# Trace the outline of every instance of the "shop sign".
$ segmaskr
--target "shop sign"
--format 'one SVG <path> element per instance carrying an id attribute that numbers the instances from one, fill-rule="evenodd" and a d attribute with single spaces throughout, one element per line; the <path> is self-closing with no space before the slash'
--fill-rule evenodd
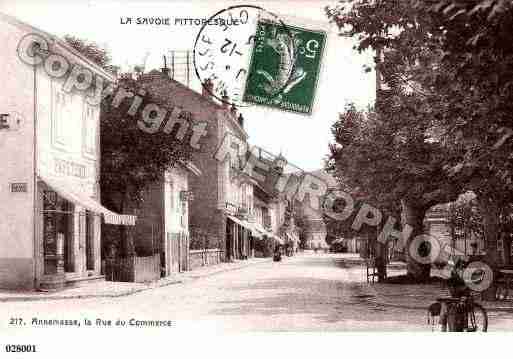
<path id="1" fill-rule="evenodd" d="M 69 176 L 73 176 L 81 178 L 87 177 L 87 173 L 86 166 L 79 164 L 75 162 L 59 159 L 55 159 L 55 173 L 61 174 Z"/>
<path id="2" fill-rule="evenodd" d="M 0 113 L 0 131 L 16 131 L 20 128 L 22 124 L 23 118 L 19 113 L 12 111 L 14 112 L 8 113 Z"/>
<path id="3" fill-rule="evenodd" d="M 25 182 L 22 182 L 18 183 L 10 183 L 10 189 L 12 193 L 27 193 L 28 191 L 28 184 Z"/>

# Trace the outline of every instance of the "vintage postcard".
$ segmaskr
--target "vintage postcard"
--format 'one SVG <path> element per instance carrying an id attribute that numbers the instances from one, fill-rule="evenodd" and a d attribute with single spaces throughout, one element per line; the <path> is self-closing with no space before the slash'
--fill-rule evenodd
<path id="1" fill-rule="evenodd" d="M 2 358 L 120 356 L 204 357 L 213 355 L 263 357 L 339 355 L 398 356 L 480 353 L 507 341 L 474 347 L 488 338 L 484 333 L 513 331 L 513 75 L 513 2 L 505 0 L 354 0 L 216 1 L 128 0 L 120 1 L 0 0 L 0 350 Z M 478 340 L 462 345 L 443 344 L 456 331 L 461 340 L 482 331 Z M 400 338 L 375 336 L 376 332 L 402 333 Z M 429 340 L 429 350 L 417 350 Z"/>

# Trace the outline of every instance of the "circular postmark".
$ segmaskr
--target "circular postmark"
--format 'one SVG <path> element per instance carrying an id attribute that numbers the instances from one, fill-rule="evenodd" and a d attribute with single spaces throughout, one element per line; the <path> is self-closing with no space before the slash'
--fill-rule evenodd
<path id="1" fill-rule="evenodd" d="M 276 51 L 286 52 L 287 48 L 280 48 L 286 45 L 285 40 L 293 39 L 293 35 L 284 23 L 275 14 L 255 5 L 237 5 L 220 10 L 203 23 L 196 37 L 193 52 L 193 63 L 195 72 L 205 91 L 218 100 L 239 107 L 249 106 L 243 98 L 252 55 L 259 43 L 265 40 L 264 38 L 259 39 L 259 25 L 264 24 L 273 24 L 276 37 L 281 36 L 284 40 L 276 45 Z M 272 78 L 269 72 L 262 74 L 262 83 L 258 86 L 265 86 L 271 98 L 277 98 L 286 85 Z M 276 68 L 283 64 L 279 60 L 270 61 L 270 66 Z"/>

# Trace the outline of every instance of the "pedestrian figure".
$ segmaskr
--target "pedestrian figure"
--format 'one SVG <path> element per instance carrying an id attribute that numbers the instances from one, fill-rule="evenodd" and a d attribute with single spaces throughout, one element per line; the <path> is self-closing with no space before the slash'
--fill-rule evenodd
<path id="1" fill-rule="evenodd" d="M 273 261 L 281 261 L 281 252 L 280 247 L 278 244 L 275 248 L 275 249 L 273 257 Z"/>

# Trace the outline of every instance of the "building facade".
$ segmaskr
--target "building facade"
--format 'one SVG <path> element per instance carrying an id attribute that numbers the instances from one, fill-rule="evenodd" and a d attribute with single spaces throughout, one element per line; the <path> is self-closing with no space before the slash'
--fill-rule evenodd
<path id="1" fill-rule="evenodd" d="M 99 195 L 100 156 L 99 145 L 99 108 L 88 104 L 86 98 L 90 92 L 64 91 L 64 80 L 49 76 L 44 66 L 30 66 L 23 62 L 17 54 L 20 42 L 28 34 L 36 34 L 47 41 L 49 53 L 65 58 L 70 64 L 85 68 L 107 81 L 114 81 L 111 75 L 88 60 L 57 38 L 8 16 L 0 14 L 0 38 L 5 47 L 0 59 L 0 65 L 4 70 L 1 76 L 3 85 L 0 95 L 0 110 L 3 124 L 0 133 L 0 145 L 3 154 L 2 169 L 0 173 L 0 212 L 3 216 L 0 226 L 0 287 L 11 288 L 57 288 L 86 280 L 101 279 L 100 243 L 102 216 L 107 223 L 133 225 L 136 217 L 118 215 L 101 206 Z"/>
<path id="2" fill-rule="evenodd" d="M 257 183 L 256 189 L 259 211 L 262 225 L 266 228 L 268 237 L 272 238 L 276 245 L 281 245 L 291 253 L 295 253 L 299 248 L 299 230 L 295 224 L 294 217 L 296 210 L 293 199 L 288 197 L 286 193 L 279 193 L 277 183 L 286 170 L 287 161 L 281 154 L 277 155 L 272 154 L 259 148 L 254 154 L 259 162 L 267 167 L 268 171 Z"/>
<path id="3" fill-rule="evenodd" d="M 162 277 L 174 273 L 188 270 L 188 258 L 190 237 L 189 228 L 189 202 L 192 198 L 189 188 L 189 177 L 202 174 L 191 162 L 168 169 L 162 176 L 160 180 L 150 185 L 144 195 L 144 199 L 137 213 L 138 219 L 134 232 L 135 249 L 138 256 L 150 256 L 160 253 L 161 273 Z"/>
<path id="4" fill-rule="evenodd" d="M 194 148 L 192 161 L 201 172 L 201 176 L 193 176 L 188 183 L 194 199 L 189 204 L 191 233 L 202 232 L 207 238 L 207 247 L 220 249 L 224 260 L 247 258 L 252 254 L 253 229 L 251 223 L 254 217 L 253 208 L 253 179 L 238 167 L 238 157 L 244 155 L 245 147 L 248 136 L 243 127 L 243 119 L 226 104 L 218 104 L 211 96 L 209 91 L 205 91 L 201 94 L 169 78 L 169 69 L 164 68 L 160 71 L 152 71 L 142 76 L 143 87 L 152 94 L 158 102 L 166 104 L 187 114 L 187 121 L 179 116 L 175 119 L 178 130 L 183 129 L 183 139 L 190 142 Z M 237 154 L 217 159 L 216 155 L 223 144 L 227 144 Z M 202 125 L 204 131 L 199 142 L 193 143 L 192 129 Z"/>
<path id="5" fill-rule="evenodd" d="M 317 209 L 312 207 L 307 201 L 302 201 L 304 203 L 298 204 L 299 210 L 306 223 L 304 230 L 305 242 L 305 249 L 326 249 L 329 247 L 327 242 L 328 228 L 326 223 L 323 209 L 319 206 Z M 334 191 L 338 190 L 338 184 L 336 180 L 324 170 L 318 170 L 316 171 L 310 172 L 311 175 L 323 181 L 326 185 L 328 191 Z"/>

